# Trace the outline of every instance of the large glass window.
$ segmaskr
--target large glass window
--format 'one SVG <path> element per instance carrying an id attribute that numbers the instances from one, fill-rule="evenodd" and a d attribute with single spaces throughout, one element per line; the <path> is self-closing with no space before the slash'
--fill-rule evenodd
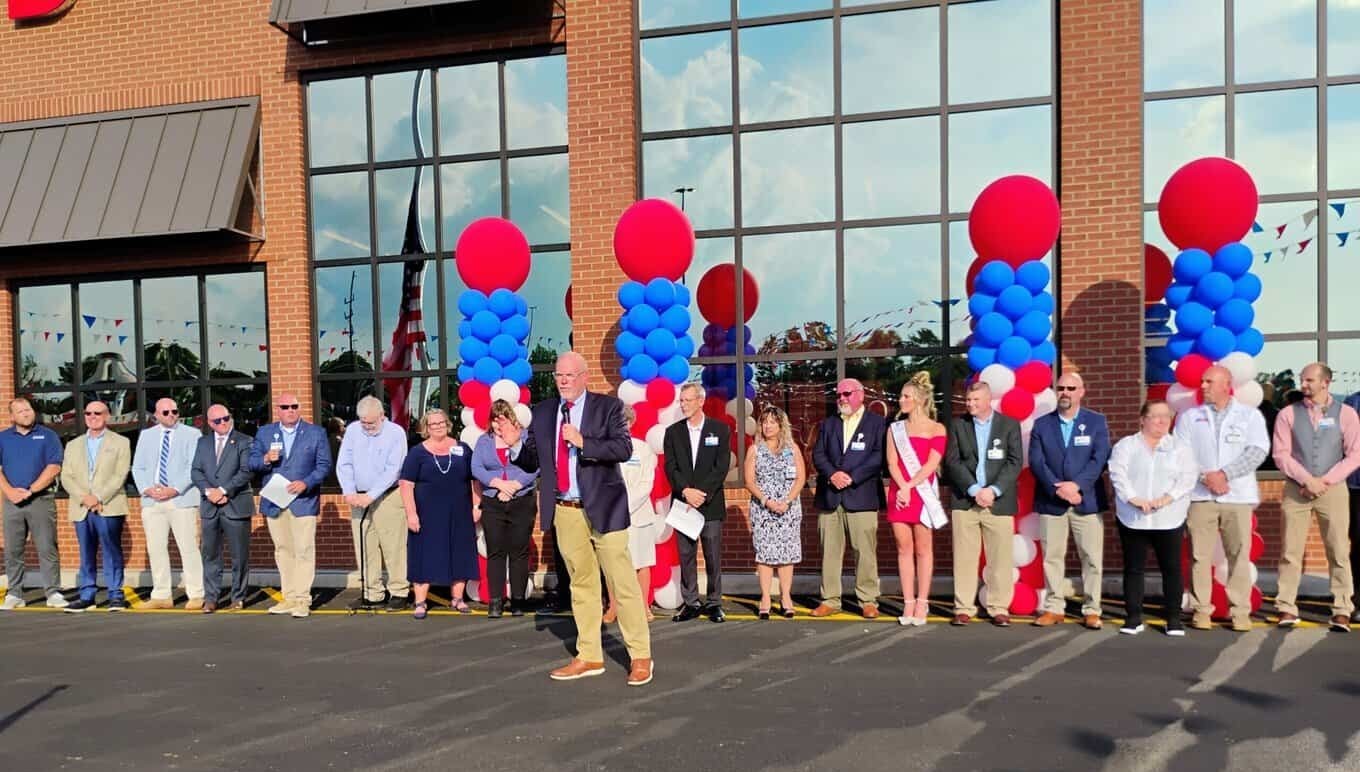
<path id="1" fill-rule="evenodd" d="M 458 295 L 465 289 L 456 271 L 455 248 L 462 231 L 474 220 L 489 216 L 509 217 L 527 235 L 533 255 L 530 277 L 519 291 L 530 305 L 530 359 L 538 370 L 550 370 L 557 354 L 570 346 L 570 324 L 563 302 L 570 279 L 570 215 L 566 137 L 566 63 L 559 50 L 529 57 L 451 62 L 442 66 L 323 76 L 307 83 L 311 244 L 315 283 L 318 416 L 336 441 L 362 395 L 377 394 L 388 406 L 388 414 L 412 428 L 428 408 L 445 406 L 460 431 Z"/>
<path id="2" fill-rule="evenodd" d="M 1314 358 L 1326 359 L 1338 374 L 1334 390 L 1344 396 L 1360 389 L 1360 316 L 1349 290 L 1360 279 L 1354 238 L 1360 234 L 1360 177 L 1353 140 L 1360 130 L 1360 76 L 1354 45 L 1360 40 L 1360 16 L 1353 3 L 1336 0 L 1144 0 L 1145 171 L 1144 176 L 1145 239 L 1175 257 L 1176 251 L 1160 231 L 1155 204 L 1168 177 L 1183 163 L 1205 155 L 1227 155 L 1251 172 L 1262 198 L 1257 221 L 1244 241 L 1254 252 L 1253 270 L 1262 279 L 1263 291 L 1255 305 L 1256 323 L 1268 342 L 1258 360 L 1259 378 L 1266 387 L 1268 416 L 1285 403 L 1300 369 Z"/>
<path id="3" fill-rule="evenodd" d="M 969 325 L 962 277 L 973 258 L 966 227 L 968 210 L 980 190 L 996 177 L 1021 172 L 1055 183 L 1053 0 L 893 1 L 643 0 L 639 3 L 642 195 L 669 198 L 686 210 L 698 233 L 697 257 L 683 281 L 695 288 L 712 268 L 748 273 L 754 283 L 725 296 L 726 308 L 698 309 L 697 328 L 749 315 L 746 325 L 732 325 L 694 361 L 696 376 L 710 383 L 735 381 L 736 412 L 743 427 L 750 409 L 771 402 L 788 408 L 801 443 L 812 439 L 814 425 L 834 409 L 833 386 L 840 377 L 859 377 L 868 387 L 871 409 L 896 413 L 896 392 L 916 368 L 932 371 L 944 407 L 967 372 L 961 361 Z"/>
<path id="4" fill-rule="evenodd" d="M 76 282 L 19 285 L 16 325 L 17 392 L 31 397 L 41 420 L 67 439 L 84 431 L 83 405 L 96 399 L 109 404 L 111 428 L 135 441 L 158 399 L 169 396 L 178 402 L 181 422 L 206 430 L 206 406 L 219 401 L 230 409 L 240 430 L 250 433 L 269 420 L 269 344 L 264 271 L 249 271 L 142 274 L 135 278 L 90 276 Z"/>

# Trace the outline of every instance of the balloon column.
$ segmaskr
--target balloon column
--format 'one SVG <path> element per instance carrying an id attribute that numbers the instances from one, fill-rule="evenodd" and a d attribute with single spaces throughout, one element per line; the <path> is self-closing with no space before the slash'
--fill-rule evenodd
<path id="1" fill-rule="evenodd" d="M 1027 449 L 1034 419 L 1056 409 L 1056 396 L 1051 388 L 1056 351 L 1050 339 L 1055 302 L 1047 288 L 1051 274 L 1043 259 L 1055 244 L 1061 225 L 1061 212 L 1056 198 L 1046 184 L 1032 177 L 1017 175 L 996 179 L 980 193 L 969 215 L 969 236 L 978 256 L 970 268 L 966 282 L 973 327 L 967 358 L 971 370 L 992 389 L 994 409 L 1021 422 L 1023 447 Z M 1032 512 L 1034 480 L 1026 465 L 1018 482 L 1020 517 L 1016 517 L 1013 556 L 1016 570 L 1010 612 L 1019 615 L 1031 615 L 1044 601 L 1041 546 L 1038 541 L 1038 516 Z M 986 589 L 985 582 L 979 593 L 985 605 Z"/>
<path id="2" fill-rule="evenodd" d="M 699 282 L 696 295 L 700 312 L 709 322 L 703 330 L 704 343 L 699 348 L 699 356 L 731 356 L 736 353 L 739 329 L 745 356 L 753 355 L 757 352 L 751 341 L 752 331 L 745 323 L 750 321 L 759 306 L 759 288 L 752 274 L 742 268 L 743 311 L 741 328 L 737 324 L 736 297 L 736 266 L 730 263 L 715 266 L 707 271 Z M 748 443 L 755 439 L 754 401 L 756 393 L 753 366 L 744 364 L 739 375 L 736 364 L 718 364 L 704 367 L 701 379 L 708 395 L 704 409 L 705 414 L 727 424 L 734 438 L 744 434 Z M 740 403 L 745 400 L 745 421 L 740 432 L 737 425 Z M 734 459 L 728 478 L 734 479 L 739 470 Z"/>
<path id="3" fill-rule="evenodd" d="M 501 218 L 488 217 L 474 221 L 459 235 L 455 255 L 457 271 L 467 288 L 456 302 L 462 318 L 459 324 L 459 402 L 463 405 L 461 441 L 471 446 L 488 430 L 491 403 L 499 398 L 512 404 L 521 424 L 528 426 L 530 395 L 527 386 L 532 375 L 526 344 L 530 330 L 525 299 L 517 293 L 530 272 L 530 253 L 526 238 L 514 224 Z M 480 580 L 469 584 L 468 594 L 484 602 L 489 600 L 485 540 L 478 525 Z"/>
<path id="4" fill-rule="evenodd" d="M 1262 281 L 1252 271 L 1253 251 L 1241 242 L 1255 222 L 1259 200 L 1257 190 L 1249 173 L 1229 158 L 1205 157 L 1185 164 L 1168 179 L 1158 203 L 1158 219 L 1167 238 L 1180 250 L 1172 265 L 1173 281 L 1165 292 L 1166 304 L 1174 312 L 1173 331 L 1166 347 L 1174 366 L 1175 383 L 1167 389 L 1166 399 L 1178 414 L 1202 402 L 1200 387 L 1203 372 L 1215 363 L 1227 369 L 1232 377 L 1234 399 L 1250 408 L 1258 408 L 1264 397 L 1254 360 L 1265 344 L 1262 334 L 1254 325 L 1254 303 L 1262 292 Z M 1226 561 L 1220 539 L 1215 555 L 1213 598 L 1215 618 L 1227 618 Z M 1253 586 L 1256 574 L 1255 561 L 1264 553 L 1264 540 L 1256 530 L 1256 518 L 1253 514 L 1251 557 Z M 1254 586 L 1251 596 L 1252 612 L 1259 608 L 1261 594 Z"/>
<path id="5" fill-rule="evenodd" d="M 1173 278 L 1172 262 L 1161 249 L 1151 244 L 1144 244 L 1144 334 L 1146 339 L 1161 345 L 1150 345 L 1145 348 L 1145 382 L 1150 385 L 1171 384 L 1175 379 L 1174 371 L 1171 367 L 1173 359 L 1166 344 L 1172 333 L 1170 325 L 1171 309 L 1163 301 Z M 1149 396 L 1165 397 L 1165 388 L 1149 391 Z"/>
<path id="6" fill-rule="evenodd" d="M 677 387 L 689 378 L 689 358 L 695 354 L 694 342 L 688 333 L 691 322 L 689 289 L 678 282 L 692 261 L 696 239 L 688 218 L 677 207 L 661 199 L 647 199 L 634 203 L 619 219 L 614 234 L 614 253 L 628 280 L 617 292 L 622 311 L 615 347 L 622 363 L 618 397 L 635 410 L 634 437 L 645 440 L 659 458 L 652 494 L 652 502 L 661 521 L 668 512 L 671 492 L 664 473 L 663 442 L 665 428 L 681 417 Z M 656 557 L 648 600 L 670 610 L 680 606 L 678 550 L 672 528 L 657 527 Z"/>

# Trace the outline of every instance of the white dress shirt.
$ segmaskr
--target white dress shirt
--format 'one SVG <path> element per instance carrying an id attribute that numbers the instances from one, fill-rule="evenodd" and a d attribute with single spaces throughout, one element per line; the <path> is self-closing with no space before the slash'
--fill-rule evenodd
<path id="1" fill-rule="evenodd" d="M 1165 435 L 1155 448 L 1149 448 L 1140 432 L 1119 441 L 1113 448 L 1108 464 L 1111 481 L 1116 494 L 1116 514 L 1121 523 L 1130 529 L 1165 530 L 1177 528 L 1185 522 L 1190 503 L 1190 494 L 1199 479 L 1199 468 L 1191 445 L 1172 434 Z M 1155 500 L 1165 495 L 1172 498 L 1171 504 L 1148 513 L 1128 503 L 1130 499 Z"/>

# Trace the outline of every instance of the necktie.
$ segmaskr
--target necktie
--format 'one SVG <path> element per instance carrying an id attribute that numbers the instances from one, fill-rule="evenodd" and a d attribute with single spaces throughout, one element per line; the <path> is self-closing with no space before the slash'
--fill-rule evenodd
<path id="1" fill-rule="evenodd" d="M 559 427 L 557 455 L 557 489 L 561 494 L 570 490 L 570 461 L 569 448 L 563 433 Z M 566 401 L 566 407 L 569 412 L 574 405 L 572 401 Z M 565 426 L 568 422 L 564 419 L 561 426 Z"/>
<path id="2" fill-rule="evenodd" d="M 168 485 L 168 467 L 170 456 L 171 438 L 171 434 L 169 430 L 164 430 L 162 436 L 162 440 L 159 457 L 159 464 L 157 476 L 158 485 Z"/>
<path id="3" fill-rule="evenodd" d="M 225 443 L 225 438 L 219 435 L 216 440 L 216 460 L 220 463 Z"/>

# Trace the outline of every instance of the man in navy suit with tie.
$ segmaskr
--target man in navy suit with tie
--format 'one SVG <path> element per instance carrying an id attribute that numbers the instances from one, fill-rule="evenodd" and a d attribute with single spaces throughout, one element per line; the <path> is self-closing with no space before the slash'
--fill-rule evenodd
<path id="1" fill-rule="evenodd" d="M 821 421 L 813 453 L 813 462 L 818 474 L 815 502 L 819 510 L 818 529 L 823 551 L 821 604 L 811 612 L 814 617 L 828 616 L 841 610 L 843 556 L 847 537 L 855 554 L 856 564 L 855 592 L 865 618 L 877 618 L 880 586 L 876 560 L 878 515 L 884 504 L 884 488 L 882 482 L 886 422 L 883 417 L 864 408 L 864 388 L 857 379 L 845 379 L 837 385 L 837 414 Z"/>
<path id="2" fill-rule="evenodd" d="M 573 616 L 577 627 L 577 654 L 568 664 L 549 673 L 553 680 L 573 680 L 605 673 L 601 631 L 603 613 L 600 571 L 613 587 L 618 607 L 618 624 L 631 660 L 628 686 L 642 686 L 652 681 L 653 667 L 645 608 L 628 548 L 631 519 L 626 488 L 618 465 L 632 458 L 633 446 L 621 403 L 616 397 L 588 392 L 588 363 L 574 351 L 560 355 L 553 372 L 560 398 L 541 401 L 534 406 L 527 438 L 516 456 L 514 450 L 516 430 L 504 438 L 512 444 L 512 461 L 527 471 L 540 471 L 539 502 L 541 529 L 546 532 L 555 527 L 556 540 L 570 575 Z"/>
<path id="3" fill-rule="evenodd" d="M 285 508 L 262 496 L 260 504 L 274 544 L 283 600 L 267 610 L 272 614 L 290 614 L 295 618 L 307 618 L 310 613 L 312 584 L 315 574 L 315 536 L 319 507 L 320 485 L 332 469 L 333 461 L 326 433 L 320 426 L 301 420 L 299 400 L 292 393 L 282 393 L 276 404 L 279 421 L 261 427 L 252 445 L 249 462 L 252 471 L 264 474 L 264 486 L 277 474 L 288 481 L 286 492 L 296 497 Z"/>
<path id="4" fill-rule="evenodd" d="M 1074 537 L 1082 568 L 1083 624 L 1094 631 L 1101 628 L 1101 594 L 1104 527 L 1100 514 L 1109 507 L 1102 475 L 1112 450 L 1105 416 L 1081 406 L 1085 390 L 1081 376 L 1070 372 L 1058 378 L 1058 411 L 1037 418 L 1030 437 L 1029 464 L 1035 480 L 1034 508 L 1039 515 L 1046 593 L 1044 611 L 1033 624 L 1044 627 L 1060 623 L 1065 619 L 1065 563 L 1069 530 Z"/>
<path id="5" fill-rule="evenodd" d="M 222 568 L 222 539 L 225 532 L 232 555 L 232 574 L 230 604 L 232 610 L 243 609 L 248 582 L 251 521 L 256 509 L 251 483 L 253 476 L 249 463 L 252 438 L 235 430 L 232 416 L 224 405 L 212 404 L 207 411 L 207 419 L 212 432 L 198 439 L 191 471 L 192 484 L 201 491 L 200 510 L 205 601 L 202 611 L 206 614 L 215 612 L 219 603 Z"/>

